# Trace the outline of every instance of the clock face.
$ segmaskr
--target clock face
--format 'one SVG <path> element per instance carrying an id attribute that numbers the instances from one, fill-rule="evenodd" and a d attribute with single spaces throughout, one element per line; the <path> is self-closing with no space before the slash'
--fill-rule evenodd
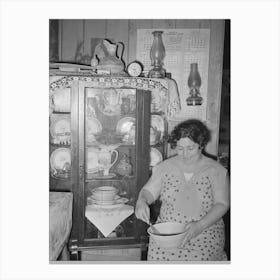
<path id="1" fill-rule="evenodd" d="M 139 76 L 142 72 L 142 67 L 140 63 L 136 62 L 133 62 L 129 64 L 127 68 L 127 71 L 129 75 L 135 77 Z"/>

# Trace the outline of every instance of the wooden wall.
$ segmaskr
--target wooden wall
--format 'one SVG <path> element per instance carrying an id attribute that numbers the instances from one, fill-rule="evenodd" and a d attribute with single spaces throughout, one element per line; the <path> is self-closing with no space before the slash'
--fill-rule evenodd
<path id="1" fill-rule="evenodd" d="M 116 42 L 120 41 L 124 43 L 125 47 L 123 59 L 126 64 L 136 59 L 136 51 L 137 29 L 180 28 L 193 29 L 200 28 L 210 28 L 210 42 L 208 84 L 207 124 L 212 131 L 212 139 L 207 148 L 207 151 L 212 154 L 217 155 L 218 149 L 218 138 L 220 111 L 221 88 L 222 76 L 223 54 L 224 32 L 224 20 L 188 20 L 180 19 L 148 20 L 139 20 L 135 19 L 131 20 L 126 19 L 106 20 L 105 19 L 91 20 L 59 20 L 59 57 L 61 62 L 75 62 L 75 54 L 77 46 L 80 42 L 84 42 L 82 49 L 83 55 L 91 55 L 91 46 L 90 42 L 91 38 L 112 38 Z"/>

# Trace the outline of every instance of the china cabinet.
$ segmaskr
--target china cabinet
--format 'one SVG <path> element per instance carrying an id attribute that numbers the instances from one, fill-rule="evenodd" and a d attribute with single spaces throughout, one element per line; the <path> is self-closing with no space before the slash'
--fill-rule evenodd
<path id="1" fill-rule="evenodd" d="M 152 168 L 167 156 L 167 114 L 175 110 L 176 99 L 171 103 L 166 81 L 162 79 L 136 78 L 121 76 L 109 76 L 91 75 L 83 73 L 65 73 L 57 71 L 50 71 L 50 190 L 67 190 L 73 192 L 73 223 L 69 246 L 72 260 L 103 260 L 108 253 L 107 260 L 122 259 L 134 259 L 141 258 L 141 253 L 145 252 L 147 241 L 146 224 L 136 219 L 134 213 L 135 204 L 140 190 L 146 182 L 151 174 Z M 117 194 L 111 204 L 95 200 L 93 193 L 100 186 L 114 186 L 117 190 Z M 123 257 L 116 257 L 116 253 Z"/>

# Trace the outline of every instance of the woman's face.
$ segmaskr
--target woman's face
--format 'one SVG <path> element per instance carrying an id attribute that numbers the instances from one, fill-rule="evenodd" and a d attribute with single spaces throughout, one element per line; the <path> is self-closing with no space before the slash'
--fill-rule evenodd
<path id="1" fill-rule="evenodd" d="M 181 138 L 181 139 L 177 141 L 177 147 L 176 145 L 177 154 L 182 157 L 185 161 L 191 162 L 196 160 L 200 157 L 201 153 L 201 149 L 200 149 L 198 144 L 192 141 L 190 138 L 186 137 L 185 138 Z"/>

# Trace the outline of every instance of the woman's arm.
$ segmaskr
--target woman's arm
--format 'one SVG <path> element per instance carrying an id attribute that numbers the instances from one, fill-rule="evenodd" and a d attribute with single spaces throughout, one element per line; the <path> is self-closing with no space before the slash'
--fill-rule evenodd
<path id="1" fill-rule="evenodd" d="M 187 233 L 182 244 L 185 244 L 185 242 L 195 237 L 201 233 L 207 228 L 212 225 L 220 219 L 222 218 L 229 208 L 229 181 L 227 175 L 226 169 L 224 169 L 214 175 L 212 184 L 212 188 L 214 203 L 212 207 L 208 213 L 204 217 L 198 221 L 189 223 L 186 227 Z"/>
<path id="2" fill-rule="evenodd" d="M 214 200 L 214 204 L 210 210 L 199 222 L 204 230 L 216 222 L 220 219 L 225 215 L 229 208 L 229 180 L 227 175 L 226 172 L 222 172 L 222 174 L 218 174 L 213 183 L 212 188 L 213 196 Z"/>
<path id="3" fill-rule="evenodd" d="M 198 222 L 201 226 L 202 227 L 202 231 L 210 226 L 216 222 L 220 219 L 225 215 L 229 208 L 229 206 L 225 204 L 221 203 L 216 203 L 207 214 L 206 216 L 205 216 L 200 220 Z"/>
<path id="4" fill-rule="evenodd" d="M 155 201 L 152 194 L 151 193 L 148 189 L 146 189 L 142 188 L 139 194 L 138 199 L 137 201 L 141 201 L 139 200 L 143 201 L 149 205 L 151 204 Z"/>
<path id="5" fill-rule="evenodd" d="M 136 203 L 135 212 L 136 218 L 140 219 L 149 224 L 150 222 L 150 210 L 149 205 L 151 204 L 159 197 L 161 189 L 161 175 L 158 168 L 154 168 L 153 174 L 149 180 L 141 190 L 139 193 L 138 199 Z"/>
<path id="6" fill-rule="evenodd" d="M 142 189 L 139 194 L 135 209 L 135 214 L 137 218 L 142 220 L 146 223 L 149 224 L 150 222 L 150 210 L 149 206 L 154 200 L 152 194 L 146 189 Z"/>

